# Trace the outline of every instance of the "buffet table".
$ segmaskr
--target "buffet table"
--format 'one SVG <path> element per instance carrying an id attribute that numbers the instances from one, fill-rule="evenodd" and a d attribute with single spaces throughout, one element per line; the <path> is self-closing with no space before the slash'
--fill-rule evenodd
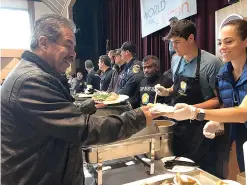
<path id="1" fill-rule="evenodd" d="M 159 175 L 164 173 L 164 169 L 163 164 L 159 161 L 155 161 L 155 171 L 154 175 L 150 175 L 149 173 L 149 169 L 146 167 L 141 163 L 137 161 L 133 158 L 127 158 L 119 160 L 111 161 L 107 164 L 103 165 L 107 168 L 103 171 L 103 185 L 117 185 L 130 183 L 136 181 L 143 179 L 145 179 Z M 94 175 L 90 173 L 86 165 L 84 165 L 85 183 L 85 185 L 96 185 Z M 125 166 L 117 168 L 111 169 L 109 169 L 109 166 L 115 166 L 113 165 L 122 161 L 123 161 L 129 164 Z M 166 172 L 165 177 L 169 178 L 174 176 L 175 175 L 171 173 L 167 173 Z"/>
<path id="2" fill-rule="evenodd" d="M 146 183 L 149 185 L 159 185 L 166 180 L 169 182 L 173 182 L 176 174 L 165 169 L 162 162 L 159 160 L 155 161 L 155 174 L 150 176 L 148 170 L 142 163 L 138 163 L 134 158 L 121 159 L 126 161 L 127 163 L 134 162 L 135 164 L 118 168 L 110 169 L 110 166 L 114 166 L 114 162 L 110 162 L 109 164 L 105 165 L 106 167 L 103 173 L 103 185 L 142 185 Z M 195 169 L 195 170 L 181 174 L 186 174 L 191 176 L 197 179 L 203 185 L 215 185 L 220 179 L 198 168 Z M 84 170 L 86 178 L 85 185 L 96 185 L 93 175 L 92 176 L 85 165 Z M 115 161 L 115 163 L 119 163 L 119 161 Z"/>

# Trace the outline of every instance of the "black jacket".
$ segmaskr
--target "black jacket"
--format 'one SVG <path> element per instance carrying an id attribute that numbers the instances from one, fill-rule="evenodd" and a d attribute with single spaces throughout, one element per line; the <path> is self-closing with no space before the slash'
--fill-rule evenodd
<path id="1" fill-rule="evenodd" d="M 93 86 L 93 90 L 94 89 L 100 90 L 100 76 L 93 70 L 89 72 L 87 76 L 86 83 L 87 85 L 91 85 Z"/>
<path id="2" fill-rule="evenodd" d="M 110 68 L 109 68 L 102 74 L 100 82 L 100 90 L 103 91 L 107 91 L 108 88 L 111 81 L 113 70 Z"/>
<path id="3" fill-rule="evenodd" d="M 86 145 L 112 142 L 117 140 L 126 138 L 145 127 L 145 117 L 143 113 L 140 109 L 124 113 L 120 116 L 98 117 L 83 114 L 73 103 L 67 88 L 62 84 L 62 76 L 55 71 L 44 61 L 34 54 L 26 51 L 23 55 L 22 59 L 8 76 L 5 81 L 1 89 L 1 155 L 1 181 L 3 185 L 81 185 L 84 180 L 81 145 Z"/>
<path id="4" fill-rule="evenodd" d="M 121 67 L 117 66 L 115 67 L 115 71 L 114 69 L 113 72 L 111 80 L 107 91 L 110 92 L 117 92 L 121 87 L 120 88 L 120 83 L 123 77 L 124 69 L 126 64 L 122 64 L 124 65 L 119 66 Z"/>
<path id="5" fill-rule="evenodd" d="M 135 93 L 138 89 L 140 83 L 144 76 L 142 68 L 141 62 L 133 58 L 129 63 L 125 65 L 125 69 L 123 75 L 123 76 L 120 82 L 120 89 L 116 93 L 128 95 L 129 96 L 129 100 L 133 108 L 135 108 L 139 106 L 133 102 L 135 102 L 135 100 L 133 100 Z"/>
<path id="6" fill-rule="evenodd" d="M 84 92 L 85 87 L 86 89 L 85 82 L 82 78 L 81 80 L 76 79 L 76 84 L 74 90 L 75 88 L 76 93 L 79 93 Z"/>

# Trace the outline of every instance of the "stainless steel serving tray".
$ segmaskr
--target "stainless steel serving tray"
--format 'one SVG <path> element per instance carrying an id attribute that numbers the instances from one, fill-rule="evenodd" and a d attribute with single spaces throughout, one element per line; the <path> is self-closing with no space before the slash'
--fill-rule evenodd
<path id="1" fill-rule="evenodd" d="M 124 140 L 103 145 L 96 145 L 90 146 L 86 148 L 82 148 L 85 153 L 85 157 L 87 162 L 90 163 L 97 163 L 99 158 L 103 161 L 113 160 L 136 155 L 144 154 L 150 152 L 150 144 L 153 139 L 154 145 L 154 150 L 157 151 L 160 149 L 160 142 L 161 134 L 156 132 L 157 133 L 146 135 L 140 135 L 138 134 Z"/>
<path id="2" fill-rule="evenodd" d="M 155 133 L 157 134 L 153 134 L 142 136 L 132 137 L 128 139 L 104 145 L 97 145 L 91 146 L 87 148 L 83 148 L 85 155 L 86 161 L 89 163 L 98 163 L 99 156 L 102 161 L 105 161 L 117 159 L 126 157 L 131 156 L 143 154 L 150 152 L 150 144 L 152 139 L 154 142 L 154 150 L 157 151 L 160 149 L 160 140 L 161 134 L 159 133 Z"/>

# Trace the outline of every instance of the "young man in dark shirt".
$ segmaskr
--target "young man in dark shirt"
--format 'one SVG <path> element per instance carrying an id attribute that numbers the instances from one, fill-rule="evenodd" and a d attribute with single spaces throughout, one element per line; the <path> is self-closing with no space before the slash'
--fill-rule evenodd
<path id="1" fill-rule="evenodd" d="M 113 71 L 110 66 L 111 66 L 111 62 L 110 58 L 106 55 L 103 55 L 99 57 L 99 63 L 98 61 L 99 70 L 103 71 L 102 72 L 102 74 L 100 82 L 100 90 L 103 91 L 107 91 L 108 88 L 111 81 Z"/>
<path id="2" fill-rule="evenodd" d="M 146 105 L 149 103 L 154 103 L 155 95 L 155 85 L 159 84 L 163 86 L 169 87 L 173 84 L 172 80 L 160 73 L 160 64 L 159 60 L 156 56 L 150 55 L 147 56 L 143 58 L 142 64 L 143 70 L 145 77 L 141 82 L 140 84 L 137 92 L 135 98 L 139 105 Z M 157 102 L 160 103 L 170 104 L 171 98 L 169 97 L 164 97 L 158 96 L 157 98 Z"/>
<path id="3" fill-rule="evenodd" d="M 95 89 L 99 90 L 100 88 L 100 77 L 94 70 L 93 62 L 91 60 L 87 60 L 86 62 L 85 60 L 85 67 L 88 73 L 86 81 L 87 87 L 87 89 Z"/>
<path id="4" fill-rule="evenodd" d="M 114 55 L 115 61 L 115 65 L 117 66 L 113 72 L 110 84 L 107 91 L 110 92 L 117 92 L 120 88 L 120 84 L 121 86 L 120 82 L 123 77 L 123 75 L 126 63 L 125 62 L 121 57 L 121 49 L 117 49 L 115 54 Z"/>

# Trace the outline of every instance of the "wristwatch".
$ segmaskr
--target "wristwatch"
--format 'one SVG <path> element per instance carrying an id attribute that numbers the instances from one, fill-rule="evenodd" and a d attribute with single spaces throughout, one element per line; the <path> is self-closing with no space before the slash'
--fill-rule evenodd
<path id="1" fill-rule="evenodd" d="M 205 115 L 205 111 L 203 109 L 199 109 L 199 111 L 197 115 L 196 116 L 196 120 L 200 121 L 204 121 Z"/>

